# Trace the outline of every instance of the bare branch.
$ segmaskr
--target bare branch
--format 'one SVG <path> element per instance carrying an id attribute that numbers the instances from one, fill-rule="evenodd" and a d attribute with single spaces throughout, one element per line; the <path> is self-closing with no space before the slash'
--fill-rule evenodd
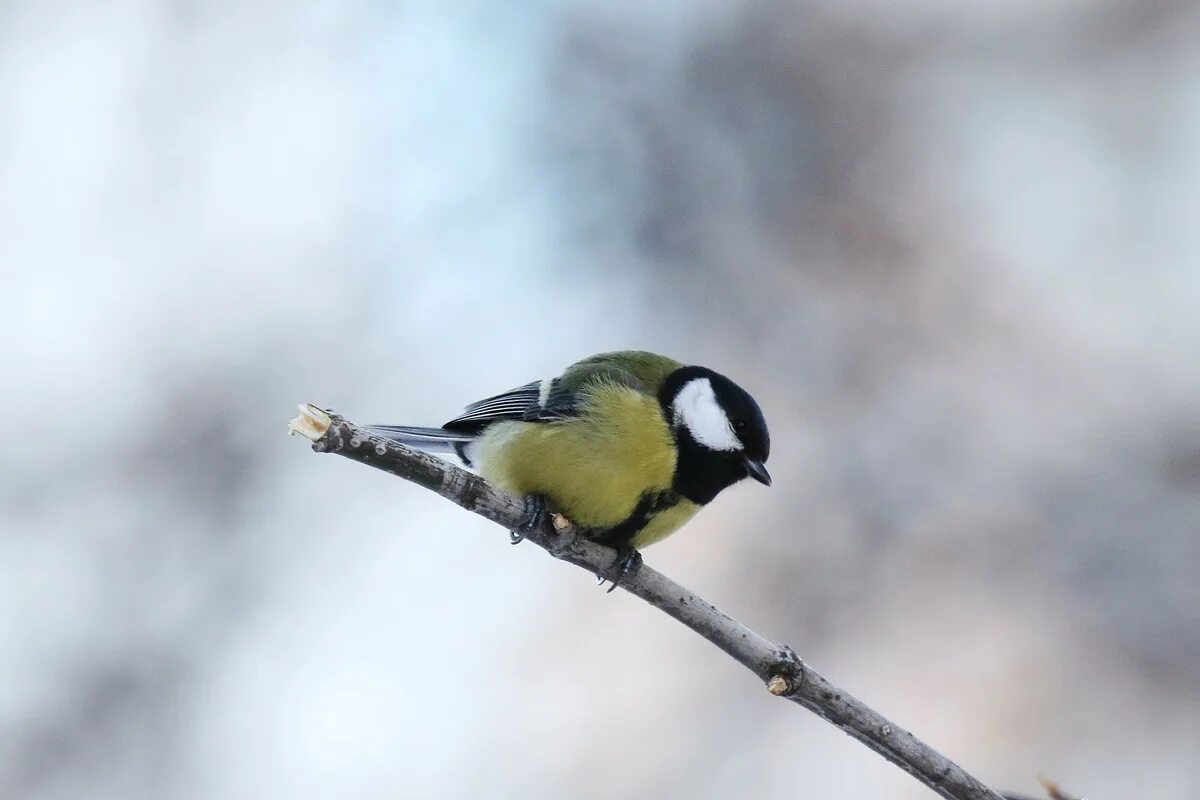
<path id="1" fill-rule="evenodd" d="M 796 656 L 790 647 L 768 640 L 644 563 L 622 581 L 621 586 L 707 639 L 760 678 L 772 695 L 784 697 L 813 712 L 903 769 L 945 798 L 956 800 L 1001 800 L 1001 796 L 909 732 L 834 685 Z M 412 481 L 511 531 L 524 521 L 524 502 L 496 490 L 483 479 L 448 462 L 376 436 L 337 415 L 308 405 L 288 429 L 312 440 L 314 451 L 335 453 Z M 576 535 L 573 529 L 547 523 L 525 537 L 558 558 L 596 574 L 607 572 L 614 559 L 615 551 Z"/>

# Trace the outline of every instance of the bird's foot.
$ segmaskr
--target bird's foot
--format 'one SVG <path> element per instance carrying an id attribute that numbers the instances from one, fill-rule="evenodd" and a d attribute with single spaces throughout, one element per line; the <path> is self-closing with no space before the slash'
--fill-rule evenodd
<path id="1" fill-rule="evenodd" d="M 611 581 L 611 585 L 605 593 L 610 593 L 616 589 L 627 576 L 635 573 L 642 563 L 642 557 L 639 551 L 626 545 L 618 547 L 616 557 L 606 573 L 597 573 L 598 585 L 602 586 L 605 581 Z"/>
<path id="2" fill-rule="evenodd" d="M 541 527 L 546 517 L 546 507 L 545 498 L 540 495 L 529 495 L 524 498 L 525 508 L 525 516 L 519 526 L 510 532 L 510 543 L 516 545 L 523 541 L 527 533 Z"/>

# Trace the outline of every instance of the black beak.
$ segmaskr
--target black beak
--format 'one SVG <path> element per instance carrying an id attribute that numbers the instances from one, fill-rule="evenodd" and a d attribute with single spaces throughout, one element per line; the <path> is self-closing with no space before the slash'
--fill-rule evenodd
<path id="1" fill-rule="evenodd" d="M 771 476 L 762 462 L 751 459 L 747 457 L 744 462 L 749 476 L 766 486 L 770 486 L 772 482 Z"/>

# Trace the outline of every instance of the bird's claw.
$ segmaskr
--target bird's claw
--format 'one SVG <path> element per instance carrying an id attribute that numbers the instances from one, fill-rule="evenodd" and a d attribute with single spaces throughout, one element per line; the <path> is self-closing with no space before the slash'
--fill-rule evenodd
<path id="1" fill-rule="evenodd" d="M 597 574 L 598 586 L 602 586 L 606 581 L 611 580 L 611 585 L 605 592 L 610 593 L 616 589 L 627 576 L 635 572 L 640 566 L 642 562 L 642 557 L 639 551 L 627 546 L 617 548 L 617 555 L 608 570 L 612 577 L 603 572 Z"/>
<path id="2" fill-rule="evenodd" d="M 510 543 L 514 545 L 521 543 L 527 533 L 541 527 L 544 522 L 546 514 L 546 505 L 544 497 L 537 495 L 529 495 L 524 498 L 525 508 L 525 516 L 519 526 L 510 532 Z"/>

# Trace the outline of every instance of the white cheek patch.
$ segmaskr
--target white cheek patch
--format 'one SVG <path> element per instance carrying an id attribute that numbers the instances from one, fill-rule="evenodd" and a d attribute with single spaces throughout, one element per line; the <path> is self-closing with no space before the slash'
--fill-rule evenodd
<path id="1" fill-rule="evenodd" d="M 733 451 L 742 449 L 742 443 L 736 435 L 726 413 L 718 401 L 708 378 L 696 378 L 684 385 L 677 395 L 672 405 L 676 421 L 686 427 L 696 442 L 712 450 Z"/>

